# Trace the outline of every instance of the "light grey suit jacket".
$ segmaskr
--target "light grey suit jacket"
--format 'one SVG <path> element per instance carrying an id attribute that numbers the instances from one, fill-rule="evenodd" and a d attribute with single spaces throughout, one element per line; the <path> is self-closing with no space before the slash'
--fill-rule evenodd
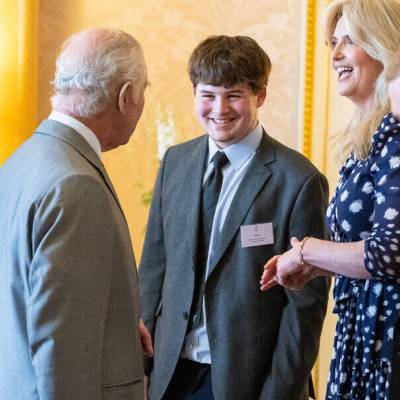
<path id="1" fill-rule="evenodd" d="M 259 283 L 264 264 L 269 258 L 290 248 L 290 237 L 302 238 L 308 235 L 323 237 L 328 191 L 327 181 L 305 157 L 281 144 L 264 133 L 261 143 L 235 195 L 225 221 L 205 286 L 205 303 L 207 315 L 207 330 L 210 346 L 212 363 L 211 372 L 215 400 L 295 400 L 308 399 L 308 379 L 318 352 L 319 340 L 327 303 L 329 283 L 327 279 L 314 279 L 303 291 L 291 292 L 277 286 L 266 292 L 260 292 Z M 139 273 L 139 279 L 142 302 L 142 317 L 153 335 L 155 355 L 150 381 L 150 400 L 160 400 L 172 376 L 184 343 L 194 288 L 202 180 L 207 152 L 207 135 L 169 149 L 163 160 L 156 185 Z M 241 248 L 240 225 L 273 222 L 274 244 L 255 247 Z"/>
<path id="2" fill-rule="evenodd" d="M 139 309 L 135 263 L 128 228 L 114 189 L 98 156 L 84 139 L 72 129 L 55 121 L 45 120 L 36 131 L 0 168 L 0 400 L 101 400 L 143 399 L 143 377 L 142 354 L 138 332 Z"/>

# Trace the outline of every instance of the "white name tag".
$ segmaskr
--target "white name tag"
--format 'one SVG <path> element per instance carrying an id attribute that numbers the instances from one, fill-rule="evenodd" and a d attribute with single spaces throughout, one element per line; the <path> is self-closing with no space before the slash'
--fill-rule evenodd
<path id="1" fill-rule="evenodd" d="M 241 233 L 241 240 L 242 248 L 257 246 L 272 244 L 274 243 L 273 232 L 273 228 L 272 223 L 263 223 L 261 224 L 247 225 L 243 225 L 240 227 Z"/>

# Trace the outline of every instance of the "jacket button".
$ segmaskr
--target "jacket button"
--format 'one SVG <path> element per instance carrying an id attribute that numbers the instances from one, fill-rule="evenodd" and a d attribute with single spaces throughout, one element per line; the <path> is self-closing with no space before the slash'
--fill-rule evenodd
<path id="1" fill-rule="evenodd" d="M 187 320 L 189 316 L 190 315 L 186 312 L 183 312 L 183 316 L 185 320 Z"/>

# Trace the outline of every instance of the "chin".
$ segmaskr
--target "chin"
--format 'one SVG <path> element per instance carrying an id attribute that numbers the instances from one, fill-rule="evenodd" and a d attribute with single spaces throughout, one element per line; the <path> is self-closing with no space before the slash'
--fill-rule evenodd
<path id="1" fill-rule="evenodd" d="M 353 94 L 351 89 L 347 87 L 340 88 L 339 86 L 338 93 L 339 95 L 345 97 L 351 97 L 352 95 Z"/>
<path id="2" fill-rule="evenodd" d="M 232 138 L 225 135 L 214 135 L 210 134 L 211 138 L 216 142 L 222 143 L 231 142 L 232 140 Z"/>

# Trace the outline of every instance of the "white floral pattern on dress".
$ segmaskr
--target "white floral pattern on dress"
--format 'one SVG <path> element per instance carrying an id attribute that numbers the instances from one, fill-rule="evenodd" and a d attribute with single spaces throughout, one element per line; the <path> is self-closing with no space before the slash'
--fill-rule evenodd
<path id="1" fill-rule="evenodd" d="M 389 113 L 382 121 L 378 130 L 373 136 L 371 150 L 366 160 L 358 160 L 351 155 L 340 172 L 340 179 L 334 196 L 329 207 L 327 218 L 331 239 L 340 242 L 350 242 L 364 240 L 364 254 L 365 266 L 374 279 L 360 280 L 337 276 L 334 291 L 335 305 L 334 312 L 338 314 L 333 356 L 326 398 L 330 400 L 379 400 L 392 400 L 389 383 L 391 378 L 394 343 L 393 337 L 396 324 L 400 316 L 400 258 L 399 254 L 400 232 L 400 136 L 400 123 Z"/>

